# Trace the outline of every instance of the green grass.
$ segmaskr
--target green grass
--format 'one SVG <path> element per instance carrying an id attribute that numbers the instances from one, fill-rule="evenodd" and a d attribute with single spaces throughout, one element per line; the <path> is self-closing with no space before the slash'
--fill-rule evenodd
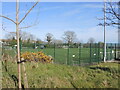
<path id="1" fill-rule="evenodd" d="M 28 80 L 29 88 L 118 88 L 118 81 L 120 77 L 120 69 L 118 69 L 119 65 L 118 63 L 101 63 L 97 65 L 89 66 L 85 67 L 73 66 L 61 65 L 55 64 L 51 64 L 33 63 L 28 62 L 26 63 L 25 64 Z M 9 61 L 7 64 L 7 68 L 8 70 L 6 73 L 4 65 L 6 63 L 3 63 L 2 68 L 2 75 L 3 73 L 2 82 L 2 87 L 5 88 L 13 88 L 17 87 L 17 82 L 15 87 L 15 83 L 16 81 L 15 77 L 17 77 L 17 64 L 13 62 Z M 10 76 L 14 76 L 14 80 L 12 77 Z M 22 79 L 22 83 L 23 85 L 23 81 Z"/>

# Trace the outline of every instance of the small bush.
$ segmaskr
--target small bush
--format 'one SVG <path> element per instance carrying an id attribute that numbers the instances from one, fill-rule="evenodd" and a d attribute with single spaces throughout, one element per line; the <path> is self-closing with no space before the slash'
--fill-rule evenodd
<path id="1" fill-rule="evenodd" d="M 24 60 L 29 61 L 33 61 L 47 63 L 52 63 L 53 61 L 52 57 L 50 56 L 45 55 L 43 52 L 35 52 L 37 53 L 31 52 L 25 52 L 21 54 L 21 58 L 24 58 Z"/>

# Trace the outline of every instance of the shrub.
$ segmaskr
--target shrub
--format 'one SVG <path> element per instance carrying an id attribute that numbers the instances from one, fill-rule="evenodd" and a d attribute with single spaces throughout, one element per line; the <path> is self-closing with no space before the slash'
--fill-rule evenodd
<path id="1" fill-rule="evenodd" d="M 29 61 L 41 62 L 46 63 L 52 63 L 53 62 L 53 58 L 50 56 L 45 55 L 43 52 L 35 52 L 37 53 L 31 52 L 25 52 L 21 54 L 21 58 L 24 58 L 24 60 Z"/>

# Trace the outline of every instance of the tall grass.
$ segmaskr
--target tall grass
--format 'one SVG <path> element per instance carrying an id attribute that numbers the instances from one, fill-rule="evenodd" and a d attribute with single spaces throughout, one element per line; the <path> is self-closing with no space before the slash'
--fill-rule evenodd
<path id="1" fill-rule="evenodd" d="M 25 64 L 27 75 L 29 88 L 118 88 L 118 80 L 120 77 L 120 70 L 118 69 L 119 65 L 118 63 L 99 63 L 101 64 L 85 67 L 75 66 L 71 66 L 55 64 L 47 64 L 31 62 L 26 62 Z M 3 60 L 2 65 L 2 71 L 3 75 L 2 80 L 2 87 L 5 88 L 16 88 L 17 86 L 18 81 L 17 80 L 17 65 L 16 63 L 11 61 L 7 61 L 7 65 Z M 24 87 L 23 80 L 22 82 L 22 86 Z"/>

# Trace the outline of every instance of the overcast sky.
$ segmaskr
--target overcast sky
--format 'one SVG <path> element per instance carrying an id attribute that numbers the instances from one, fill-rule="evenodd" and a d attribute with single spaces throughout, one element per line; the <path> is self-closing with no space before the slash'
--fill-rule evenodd
<path id="1" fill-rule="evenodd" d="M 68 30 L 73 31 L 76 33 L 78 40 L 82 40 L 83 42 L 87 42 L 87 40 L 91 37 L 95 38 L 96 42 L 101 41 L 103 41 L 103 27 L 99 26 L 97 26 L 100 21 L 96 18 L 100 18 L 103 17 L 103 13 L 102 10 L 103 6 L 103 2 L 40 2 L 33 10 L 28 16 L 25 20 L 24 23 L 21 23 L 21 27 L 24 26 L 34 24 L 34 22 L 35 22 L 39 23 L 35 26 L 27 29 L 22 30 L 28 32 L 35 35 L 36 37 L 42 39 L 40 40 L 45 40 L 45 34 L 50 33 L 52 33 L 56 39 L 61 39 L 62 36 L 64 32 Z M 11 18 L 14 20 L 15 20 L 15 3 L 13 2 L 4 2 L 6 3 L 2 3 L 2 14 Z M 117 42 L 117 28 L 109 27 L 107 27 L 106 30 L 106 41 L 109 42 Z M 25 12 L 35 3 L 31 2 L 32 3 L 21 2 L 20 5 L 20 19 L 24 16 Z M 2 21 L 7 31 L 15 31 L 15 25 L 9 21 L 8 20 L 2 19 Z M 8 32 L 3 31 L 2 34 L 4 39 L 4 35 Z"/>

